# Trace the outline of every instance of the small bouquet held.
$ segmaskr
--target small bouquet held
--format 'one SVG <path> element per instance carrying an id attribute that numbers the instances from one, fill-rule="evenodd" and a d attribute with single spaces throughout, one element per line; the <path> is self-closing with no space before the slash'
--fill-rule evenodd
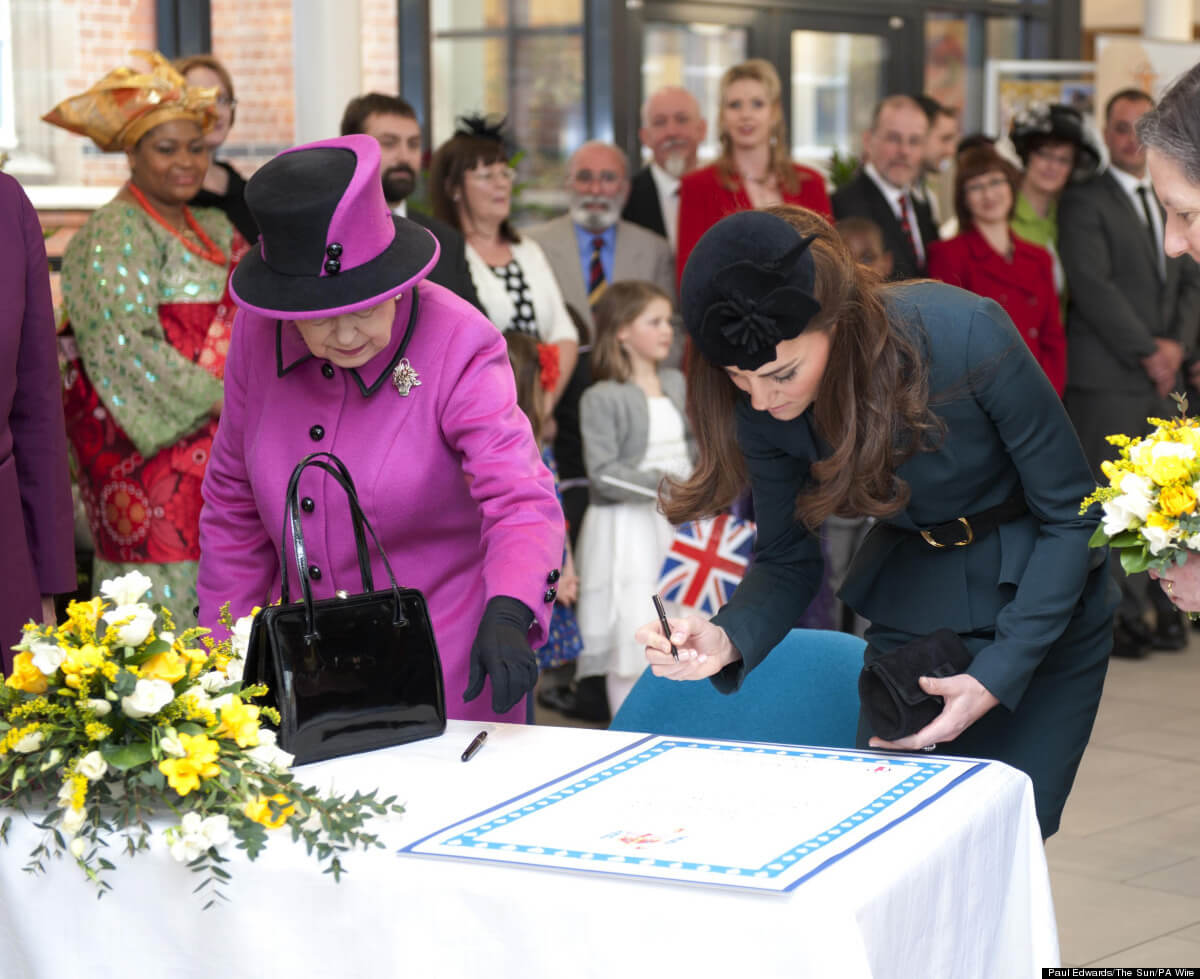
<path id="1" fill-rule="evenodd" d="M 242 687 L 241 678 L 251 615 L 234 623 L 223 613 L 230 638 L 217 642 L 202 628 L 175 634 L 169 612 L 142 601 L 153 581 L 136 571 L 101 584 L 101 596 L 69 604 L 66 621 L 54 627 L 26 624 L 11 673 L 0 690 L 0 806 L 45 814 L 35 824 L 46 833 L 24 869 L 42 872 L 45 858 L 68 853 L 102 892 L 111 886 L 101 875 L 115 867 L 104 855 L 116 836 L 130 855 L 150 847 L 149 816 L 169 810 L 180 819 L 163 833 L 171 855 L 205 878 L 196 889 L 209 888 L 210 906 L 230 879 L 222 849 L 234 842 L 253 860 L 267 844 L 268 832 L 286 826 L 337 880 L 343 871 L 340 855 L 353 848 L 383 847 L 382 841 L 362 828 L 369 817 L 404 811 L 392 798 L 377 800 L 374 793 L 328 797 L 295 782 L 288 769 L 292 758 L 276 746 L 274 732 L 260 722 L 279 718 L 248 701 L 266 692 L 263 686 Z M 12 815 L 0 822 L 0 840 L 6 841 Z"/>
<path id="2" fill-rule="evenodd" d="M 1178 394 L 1172 395 L 1180 409 L 1178 419 L 1147 419 L 1155 429 L 1141 439 L 1121 435 L 1109 435 L 1106 440 L 1120 448 L 1119 458 L 1101 464 L 1109 485 L 1098 489 L 1082 501 L 1081 513 L 1099 501 L 1104 517 L 1089 542 L 1092 547 L 1108 545 L 1118 553 L 1125 573 L 1132 574 L 1151 569 L 1162 571 L 1185 562 L 1190 551 L 1200 551 L 1200 422 L 1187 416 L 1187 399 Z"/>

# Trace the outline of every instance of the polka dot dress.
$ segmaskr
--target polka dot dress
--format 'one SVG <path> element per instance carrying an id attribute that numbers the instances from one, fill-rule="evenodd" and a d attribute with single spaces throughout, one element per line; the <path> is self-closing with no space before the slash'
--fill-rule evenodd
<path id="1" fill-rule="evenodd" d="M 532 298 L 529 288 L 520 265 L 513 259 L 503 266 L 492 266 L 492 271 L 503 281 L 506 290 L 512 301 L 514 309 L 513 317 L 505 329 L 517 331 L 537 337 L 538 333 Z"/>

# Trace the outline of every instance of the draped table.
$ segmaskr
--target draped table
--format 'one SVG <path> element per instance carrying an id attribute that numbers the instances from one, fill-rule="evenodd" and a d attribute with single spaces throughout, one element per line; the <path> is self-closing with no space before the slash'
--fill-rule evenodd
<path id="1" fill-rule="evenodd" d="M 345 857 L 346 874 L 338 884 L 281 829 L 254 863 L 232 847 L 230 899 L 204 911 L 196 875 L 171 858 L 157 833 L 150 851 L 132 858 L 113 852 L 112 890 L 100 899 L 70 859 L 57 861 L 36 877 L 21 869 L 42 832 L 17 814 L 0 860 L 0 974 L 6 979 L 147 975 L 185 979 L 279 977 L 670 976 L 997 977 L 1035 976 L 1059 962 L 1056 929 L 1045 858 L 1027 776 L 999 763 L 987 763 L 970 778 L 784 894 L 397 853 L 398 849 L 640 740 L 628 732 L 493 724 L 484 748 L 464 765 L 459 757 L 482 725 L 452 720 L 440 738 L 299 768 L 300 780 L 341 792 L 378 788 L 405 804 L 406 814 L 372 822 L 388 847 Z"/>

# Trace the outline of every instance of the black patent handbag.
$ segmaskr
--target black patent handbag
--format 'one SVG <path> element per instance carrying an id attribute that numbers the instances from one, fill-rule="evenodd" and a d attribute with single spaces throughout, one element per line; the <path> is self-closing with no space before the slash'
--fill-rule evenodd
<path id="1" fill-rule="evenodd" d="M 279 709 L 279 745 L 302 764 L 437 736 L 444 732 L 446 721 L 443 672 L 425 600 L 420 590 L 399 587 L 378 537 L 364 515 L 347 467 L 332 453 L 318 452 L 307 456 L 294 468 L 287 488 L 281 550 L 281 604 L 263 608 L 252 622 L 243 682 L 267 684 L 268 692 L 260 703 Z M 349 501 L 363 593 L 313 600 L 300 514 L 300 475 L 311 467 L 322 470 L 344 490 Z M 381 556 L 391 587 L 374 590 L 367 533 Z M 302 596 L 300 602 L 290 602 L 287 543 L 289 525 Z"/>

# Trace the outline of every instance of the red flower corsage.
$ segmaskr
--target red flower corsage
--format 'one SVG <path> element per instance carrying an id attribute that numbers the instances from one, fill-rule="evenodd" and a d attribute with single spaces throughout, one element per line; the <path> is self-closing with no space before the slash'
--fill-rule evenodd
<path id="1" fill-rule="evenodd" d="M 538 352 L 540 371 L 540 385 L 544 391 L 551 392 L 556 388 L 560 375 L 559 349 L 555 344 L 538 343 Z"/>

